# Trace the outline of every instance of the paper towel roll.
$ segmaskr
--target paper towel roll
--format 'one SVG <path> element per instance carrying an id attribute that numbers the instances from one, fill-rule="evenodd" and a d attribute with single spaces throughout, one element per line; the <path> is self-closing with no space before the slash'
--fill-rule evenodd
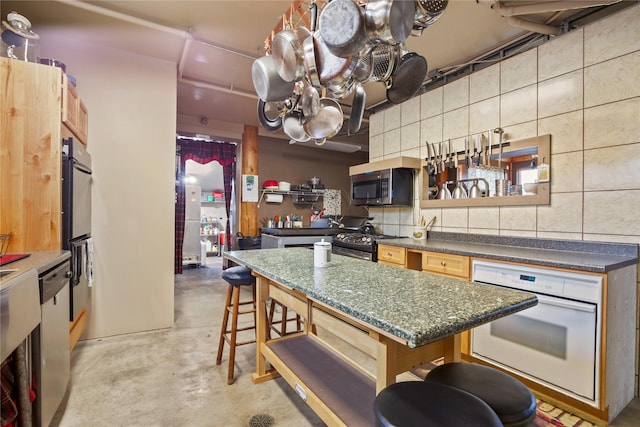
<path id="1" fill-rule="evenodd" d="M 267 194 L 265 198 L 265 201 L 268 203 L 282 203 L 283 201 L 283 195 L 279 194 Z"/>

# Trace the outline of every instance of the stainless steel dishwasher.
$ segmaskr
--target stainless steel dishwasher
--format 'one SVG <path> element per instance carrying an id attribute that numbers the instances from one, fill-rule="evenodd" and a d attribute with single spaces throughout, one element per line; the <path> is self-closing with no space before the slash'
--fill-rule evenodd
<path id="1" fill-rule="evenodd" d="M 33 367 L 36 380 L 36 399 L 34 403 L 36 426 L 48 426 L 65 395 L 70 377 L 69 319 L 70 305 L 70 292 L 69 287 L 71 275 L 71 265 L 68 260 L 39 275 L 41 311 L 41 324 L 34 332 L 32 341 L 33 349 Z"/>

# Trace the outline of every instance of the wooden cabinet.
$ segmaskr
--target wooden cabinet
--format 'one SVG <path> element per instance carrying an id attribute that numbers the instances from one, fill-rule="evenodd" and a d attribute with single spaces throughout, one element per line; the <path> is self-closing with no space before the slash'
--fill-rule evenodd
<path id="1" fill-rule="evenodd" d="M 429 252 L 422 252 L 422 271 L 456 277 L 466 279 L 470 279 L 470 260 L 468 256 Z"/>
<path id="2" fill-rule="evenodd" d="M 63 74 L 62 91 L 62 121 L 82 144 L 87 145 L 88 123 L 88 113 L 86 107 L 78 95 L 76 89 L 68 80 L 66 74 Z"/>
<path id="3" fill-rule="evenodd" d="M 382 245 L 378 245 L 378 262 L 382 264 L 396 266 L 405 267 L 406 249 L 401 247 Z"/>
<path id="4" fill-rule="evenodd" d="M 1 113 L 0 133 L 0 233 L 14 233 L 9 251 L 61 250 L 61 143 L 64 127 L 61 122 L 62 88 L 62 72 L 59 68 L 0 57 L 0 82 L 5 92 L 0 99 Z"/>

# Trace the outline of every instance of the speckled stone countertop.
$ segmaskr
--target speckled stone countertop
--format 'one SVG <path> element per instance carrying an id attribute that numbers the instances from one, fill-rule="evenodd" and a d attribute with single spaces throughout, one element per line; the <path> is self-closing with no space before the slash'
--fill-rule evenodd
<path id="1" fill-rule="evenodd" d="M 290 248 L 236 251 L 226 252 L 225 257 L 239 264 L 247 266 L 262 276 L 303 293 L 310 298 L 406 341 L 409 347 L 414 348 L 430 343 L 537 304 L 537 298 L 532 294 L 389 266 L 333 254 L 330 265 L 324 268 L 314 268 L 313 250 L 299 247 Z"/>
<path id="2" fill-rule="evenodd" d="M 454 233 L 430 232 L 428 240 L 418 240 L 411 238 L 389 239 L 380 240 L 380 244 L 430 251 L 530 264 L 604 273 L 638 263 L 638 245 L 601 242 L 575 241 L 505 237 Z"/>

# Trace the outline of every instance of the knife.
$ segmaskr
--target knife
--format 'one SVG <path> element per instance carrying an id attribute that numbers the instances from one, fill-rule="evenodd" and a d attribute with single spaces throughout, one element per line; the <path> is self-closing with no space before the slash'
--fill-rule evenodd
<path id="1" fill-rule="evenodd" d="M 472 165 L 470 154 L 470 146 L 468 138 L 465 138 L 465 157 L 466 165 L 467 169 L 469 169 L 473 166 Z"/>
<path id="2" fill-rule="evenodd" d="M 482 158 L 482 152 L 483 148 L 482 143 L 482 135 L 477 135 L 476 138 L 476 149 L 478 153 L 477 164 L 479 166 L 480 166 Z"/>

